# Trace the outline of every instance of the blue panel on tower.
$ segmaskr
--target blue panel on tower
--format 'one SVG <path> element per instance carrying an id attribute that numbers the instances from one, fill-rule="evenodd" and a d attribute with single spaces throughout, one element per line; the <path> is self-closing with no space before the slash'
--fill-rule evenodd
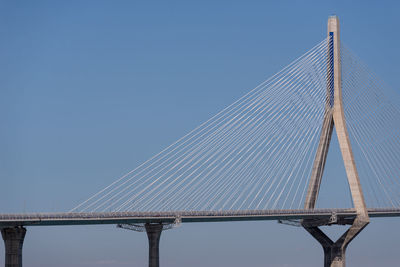
<path id="1" fill-rule="evenodd" d="M 334 103 L 334 34 L 333 32 L 329 32 L 329 36 L 328 57 L 328 79 L 329 97 L 329 101 L 330 107 L 333 107 Z"/>

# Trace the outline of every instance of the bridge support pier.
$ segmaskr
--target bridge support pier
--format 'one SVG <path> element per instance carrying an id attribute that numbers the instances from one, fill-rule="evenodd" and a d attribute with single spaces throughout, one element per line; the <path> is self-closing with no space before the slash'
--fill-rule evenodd
<path id="1" fill-rule="evenodd" d="M 146 223 L 145 226 L 146 232 L 148 237 L 149 245 L 149 267 L 159 267 L 159 245 L 161 233 L 163 229 L 163 224 L 161 223 Z"/>
<path id="2" fill-rule="evenodd" d="M 345 256 L 347 247 L 352 240 L 366 227 L 370 220 L 364 220 L 356 218 L 352 226 L 334 243 L 319 227 L 315 226 L 307 226 L 303 224 L 303 227 L 321 244 L 324 251 L 324 267 L 345 267 Z"/>
<path id="3" fill-rule="evenodd" d="M 26 228 L 22 227 L 17 227 L 13 228 L 5 228 L 1 229 L 1 233 L 5 244 L 5 267 L 22 267 L 22 251 L 23 243 L 26 232 Z"/>

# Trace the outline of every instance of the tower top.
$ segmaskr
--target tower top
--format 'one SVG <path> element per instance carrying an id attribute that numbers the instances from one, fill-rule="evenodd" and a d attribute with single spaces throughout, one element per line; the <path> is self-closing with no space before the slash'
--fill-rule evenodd
<path id="1" fill-rule="evenodd" d="M 330 35 L 334 35 L 337 39 L 339 36 L 339 29 L 340 27 L 339 20 L 338 16 L 334 15 L 328 18 L 328 25 L 327 23 L 328 29 L 328 36 Z"/>

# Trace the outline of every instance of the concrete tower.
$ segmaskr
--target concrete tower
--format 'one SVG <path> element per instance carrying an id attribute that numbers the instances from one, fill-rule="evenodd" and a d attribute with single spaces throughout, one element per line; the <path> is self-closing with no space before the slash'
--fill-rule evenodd
<path id="1" fill-rule="evenodd" d="M 346 248 L 352 239 L 369 223 L 369 219 L 359 178 L 347 130 L 342 98 L 341 62 L 340 51 L 340 37 L 339 20 L 337 16 L 331 16 L 328 20 L 328 27 L 327 84 L 327 98 L 324 117 L 320 139 L 315 158 L 305 201 L 305 209 L 314 209 L 317 200 L 326 160 L 333 131 L 333 127 L 335 127 L 340 148 L 346 172 L 354 207 L 357 213 L 356 219 L 344 222 L 336 222 L 340 224 L 350 224 L 351 226 L 335 243 L 317 227 L 328 223 L 325 222 L 302 221 L 303 227 L 316 239 L 320 242 L 324 250 L 325 256 L 325 267 L 345 267 L 345 252 Z"/>

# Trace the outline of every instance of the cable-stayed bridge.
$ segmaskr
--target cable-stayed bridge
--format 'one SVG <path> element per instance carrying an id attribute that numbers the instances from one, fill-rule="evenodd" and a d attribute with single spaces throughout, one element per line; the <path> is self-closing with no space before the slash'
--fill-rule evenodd
<path id="1" fill-rule="evenodd" d="M 29 214 L 0 214 L 0 225 L 6 249 L 6 266 L 22 266 L 22 246 L 27 226 L 95 224 L 117 224 L 122 228 L 147 232 L 149 240 L 149 266 L 159 266 L 159 239 L 162 231 L 186 222 L 236 221 L 251 220 L 275 220 L 304 227 L 323 247 L 325 255 L 325 266 L 345 266 L 345 250 L 353 238 L 363 230 L 373 217 L 400 216 L 400 145 L 399 140 L 400 110 L 385 92 L 386 85 L 340 41 L 339 22 L 337 17 L 330 17 L 328 21 L 328 37 L 272 77 L 153 157 L 68 212 L 63 213 Z M 317 201 L 331 140 L 334 133 L 337 137 L 345 168 L 348 184 L 352 202 L 352 208 L 317 209 Z M 319 227 L 332 224 L 347 225 L 351 226 L 337 241 L 333 241 L 323 233 Z"/>

